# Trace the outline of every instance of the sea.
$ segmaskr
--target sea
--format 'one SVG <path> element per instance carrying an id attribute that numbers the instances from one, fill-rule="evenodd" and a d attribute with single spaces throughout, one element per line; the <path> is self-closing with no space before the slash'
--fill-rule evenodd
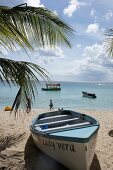
<path id="1" fill-rule="evenodd" d="M 41 85 L 37 84 L 38 90 L 38 94 L 36 94 L 36 97 L 34 102 L 33 103 L 33 108 L 35 109 L 42 108 L 44 109 L 49 108 L 49 102 L 51 98 L 55 109 L 62 109 L 60 108 L 67 109 L 75 109 L 73 110 L 80 109 L 100 109 L 104 110 L 113 109 L 113 83 L 109 83 L 81 82 L 56 82 L 61 84 L 61 91 L 42 91 L 41 88 L 44 87 L 45 87 L 45 82 L 41 82 Z M 11 106 L 14 100 L 18 90 L 18 87 L 13 85 L 12 84 L 10 88 L 9 85 L 0 83 L 0 110 L 4 109 L 5 106 Z M 82 91 L 85 91 L 91 93 L 95 93 L 97 97 L 96 99 L 89 98 L 85 97 L 82 96 Z"/>

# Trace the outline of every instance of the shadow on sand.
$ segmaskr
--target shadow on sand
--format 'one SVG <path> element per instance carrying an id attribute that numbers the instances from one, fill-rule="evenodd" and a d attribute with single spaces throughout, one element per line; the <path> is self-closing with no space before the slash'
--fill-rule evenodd
<path id="1" fill-rule="evenodd" d="M 29 137 L 25 147 L 25 158 L 24 156 L 25 162 L 25 168 L 28 170 L 66 170 L 68 169 L 64 167 L 60 164 L 48 156 L 46 155 L 37 148 L 34 143 L 31 134 L 30 137 Z"/>
<path id="2" fill-rule="evenodd" d="M 113 130 L 110 130 L 108 134 L 110 137 L 113 137 Z"/>
<path id="3" fill-rule="evenodd" d="M 69 170 L 63 166 L 48 156 L 43 153 L 36 147 L 34 143 L 31 134 L 27 141 L 25 148 L 25 157 L 24 155 L 25 162 L 25 166 L 26 170 Z M 101 170 L 99 163 L 99 162 L 96 155 L 94 155 L 94 158 L 91 166 L 91 170 Z"/>
<path id="4" fill-rule="evenodd" d="M 96 154 L 94 154 L 94 156 L 91 166 L 90 170 L 101 170 L 101 168 L 99 162 L 99 161 Z"/>

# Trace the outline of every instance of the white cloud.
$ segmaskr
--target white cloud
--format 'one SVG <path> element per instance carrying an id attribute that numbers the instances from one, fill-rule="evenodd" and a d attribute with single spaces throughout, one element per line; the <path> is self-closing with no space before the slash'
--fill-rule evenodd
<path id="1" fill-rule="evenodd" d="M 55 10 L 54 9 L 53 13 L 58 16 L 58 12 Z"/>
<path id="2" fill-rule="evenodd" d="M 103 44 L 100 44 L 96 43 L 91 46 L 86 46 L 83 51 L 83 53 L 81 59 L 78 59 L 73 61 L 69 63 L 68 64 L 68 70 L 64 72 L 74 79 L 78 80 L 79 81 L 113 81 L 113 59 L 111 59 L 106 55 Z"/>
<path id="3" fill-rule="evenodd" d="M 14 6 L 12 7 L 22 4 L 27 3 L 28 6 L 40 7 L 38 6 L 45 7 L 43 6 L 45 5 L 41 4 L 41 0 L 11 0 L 3 1 L 5 0 L 0 0 L 1 7 L 2 5 L 5 6 L 12 6 L 10 7 Z"/>
<path id="4" fill-rule="evenodd" d="M 68 7 L 65 8 L 63 12 L 65 13 L 63 14 L 65 14 L 69 17 L 71 17 L 76 10 L 82 6 L 85 6 L 87 4 L 83 2 L 79 2 L 78 0 L 70 0 Z"/>
<path id="5" fill-rule="evenodd" d="M 40 61 L 47 64 L 55 60 L 56 59 L 64 58 L 65 56 L 62 49 L 59 47 L 54 48 L 52 49 L 48 47 L 43 48 L 45 49 L 42 48 L 38 49 L 38 53 L 39 55 Z"/>
<path id="6" fill-rule="evenodd" d="M 112 10 L 110 10 L 104 15 L 106 16 L 104 16 L 107 21 L 111 19 L 113 17 L 113 13 Z"/>
<path id="7" fill-rule="evenodd" d="M 84 65 L 85 67 L 84 68 L 86 72 L 93 75 L 91 76 L 97 76 L 97 79 L 100 74 L 100 78 L 102 74 L 103 76 L 101 77 L 105 78 L 104 76 L 108 75 L 108 78 L 113 71 L 113 59 L 110 59 L 105 52 L 104 46 L 103 44 L 99 44 L 97 43 L 90 46 L 85 47 L 83 55 L 84 58 L 85 56 L 85 64 L 83 64 L 82 63 L 82 68 L 83 66 Z"/>
<path id="8" fill-rule="evenodd" d="M 90 57 L 92 61 L 92 58 L 94 58 L 98 59 L 100 57 L 98 56 L 105 55 L 105 52 L 103 51 L 105 51 L 103 47 L 103 45 L 96 43 L 91 46 L 87 46 L 84 48 L 84 52 L 82 56 L 86 57 L 86 58 Z"/>
<path id="9" fill-rule="evenodd" d="M 92 17 L 95 16 L 96 12 L 93 8 L 90 13 L 90 14 Z"/>
<path id="10" fill-rule="evenodd" d="M 42 5 L 40 1 L 41 0 L 24 0 L 24 3 L 27 3 L 28 6 L 39 7 L 44 7 L 43 3 Z"/>
<path id="11" fill-rule="evenodd" d="M 81 44 L 79 44 L 78 43 L 77 48 L 81 48 Z"/>
<path id="12" fill-rule="evenodd" d="M 91 17 L 95 19 L 95 22 L 97 18 L 96 14 L 96 10 L 92 9 L 91 9 L 90 13 Z"/>
<path id="13" fill-rule="evenodd" d="M 89 33 L 97 33 L 99 30 L 99 24 L 97 23 L 93 23 L 95 24 L 89 24 L 87 29 L 86 32 Z"/>
<path id="14" fill-rule="evenodd" d="M 75 59 L 74 57 L 72 58 L 64 56 L 63 51 L 59 48 L 58 48 L 55 50 L 50 51 L 50 49 L 46 48 L 46 50 L 41 49 L 39 52 L 40 56 L 39 56 L 36 61 L 36 56 L 35 58 L 35 62 L 36 62 L 41 66 L 45 68 L 49 73 L 55 77 L 57 76 L 58 81 L 60 76 L 61 78 L 62 76 L 62 80 L 75 81 L 113 81 L 113 59 L 111 59 L 105 54 L 105 50 L 104 49 L 103 44 L 100 44 L 96 43 L 91 46 L 87 46 L 83 49 L 83 53 L 80 58 Z M 73 55 L 75 56 L 77 54 Z"/>

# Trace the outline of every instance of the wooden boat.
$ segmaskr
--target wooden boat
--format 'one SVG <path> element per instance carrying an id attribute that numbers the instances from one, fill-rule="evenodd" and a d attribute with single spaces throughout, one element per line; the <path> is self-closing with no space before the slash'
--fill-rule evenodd
<path id="1" fill-rule="evenodd" d="M 46 84 L 46 88 L 42 88 L 43 91 L 57 91 L 61 90 L 60 84 Z"/>
<path id="2" fill-rule="evenodd" d="M 83 97 L 94 98 L 92 99 L 96 98 L 96 95 L 94 93 L 90 93 L 82 91 Z"/>
<path id="3" fill-rule="evenodd" d="M 40 150 L 44 151 L 43 152 L 51 157 L 63 165 L 71 170 L 89 170 L 92 160 L 93 160 L 96 143 L 97 135 L 99 127 L 99 122 L 93 118 L 87 115 L 72 111 L 68 110 L 60 110 L 58 111 L 50 112 L 41 114 L 36 117 L 33 121 L 30 126 L 30 128 L 34 142 Z"/>

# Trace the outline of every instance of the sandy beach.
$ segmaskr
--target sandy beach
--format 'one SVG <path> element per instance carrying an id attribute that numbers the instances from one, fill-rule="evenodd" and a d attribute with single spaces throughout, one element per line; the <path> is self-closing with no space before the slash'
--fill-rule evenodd
<path id="1" fill-rule="evenodd" d="M 43 154 L 34 144 L 30 133 L 29 126 L 29 125 L 33 118 L 34 117 L 38 114 L 49 111 L 50 110 L 44 109 L 39 109 L 37 110 L 33 110 L 29 115 L 23 116 L 23 114 L 20 114 L 20 118 L 19 119 L 15 119 L 13 113 L 11 116 L 9 112 L 2 111 L 1 109 L 0 114 L 0 170 L 53 170 L 66 170 L 66 168 L 59 164 L 55 161 L 49 157 Z M 100 123 L 100 127 L 98 135 L 97 143 L 94 158 L 91 166 L 91 170 L 113 170 L 113 116 L 113 110 L 106 111 L 100 110 L 76 110 L 83 113 L 88 114 L 96 118 Z"/>

